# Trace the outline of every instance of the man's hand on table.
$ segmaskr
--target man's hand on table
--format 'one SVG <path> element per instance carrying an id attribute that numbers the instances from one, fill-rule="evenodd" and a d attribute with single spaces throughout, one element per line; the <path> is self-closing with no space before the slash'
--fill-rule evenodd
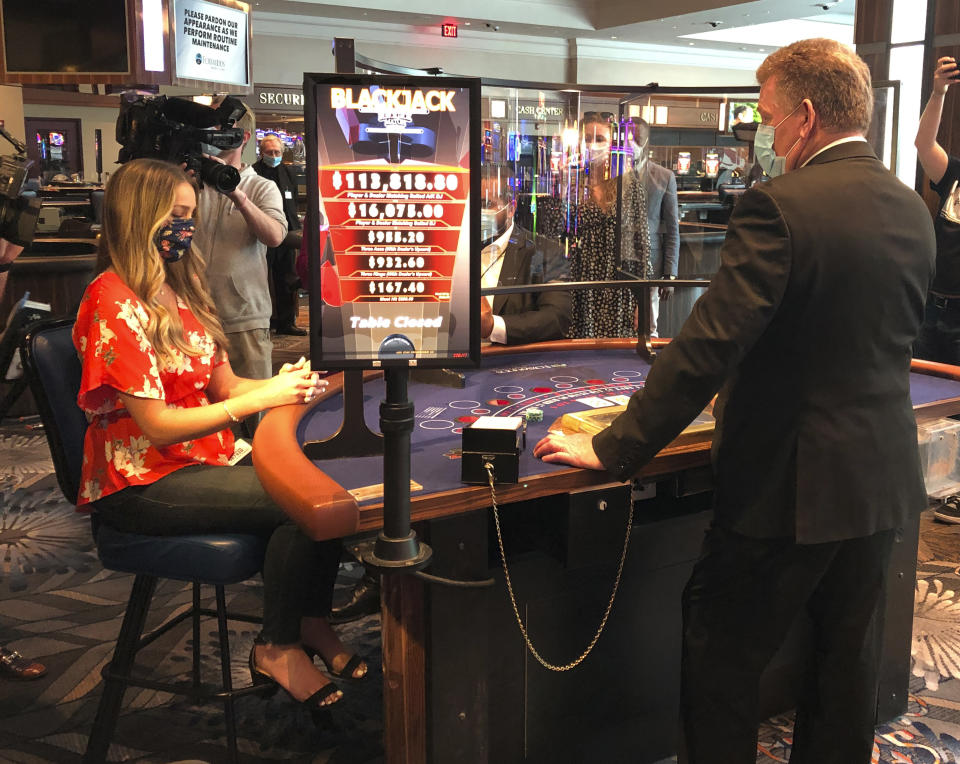
<path id="1" fill-rule="evenodd" d="M 480 324 L 480 332 L 482 340 L 490 337 L 494 327 L 493 315 L 490 303 L 486 297 L 481 297 Z"/>
<path id="2" fill-rule="evenodd" d="M 577 467 L 599 470 L 605 469 L 593 449 L 591 435 L 577 433 L 568 435 L 558 431 L 550 431 L 548 435 L 539 441 L 534 448 L 533 455 L 545 462 L 566 464 Z"/>

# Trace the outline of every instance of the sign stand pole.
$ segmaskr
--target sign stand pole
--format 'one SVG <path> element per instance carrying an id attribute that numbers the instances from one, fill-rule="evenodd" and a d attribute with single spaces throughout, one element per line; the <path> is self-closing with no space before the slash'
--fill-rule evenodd
<path id="1" fill-rule="evenodd" d="M 363 555 L 363 563 L 382 572 L 411 572 L 429 565 L 432 555 L 431 548 L 418 540 L 410 525 L 410 465 L 411 437 L 415 415 L 413 402 L 408 399 L 409 368 L 404 367 L 390 367 L 385 369 L 386 395 L 380 406 L 380 422 L 384 443 L 384 523 L 372 549 L 367 549 Z"/>

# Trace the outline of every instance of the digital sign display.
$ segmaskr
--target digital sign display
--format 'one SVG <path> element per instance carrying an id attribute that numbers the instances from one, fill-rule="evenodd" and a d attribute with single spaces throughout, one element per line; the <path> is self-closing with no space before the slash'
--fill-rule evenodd
<path id="1" fill-rule="evenodd" d="M 311 360 L 314 368 L 376 368 L 386 366 L 475 366 L 479 361 L 479 81 L 465 78 L 404 77 L 372 75 L 307 75 L 304 83 L 307 138 L 309 212 L 315 217 L 308 225 L 311 266 Z"/>
<path id="2" fill-rule="evenodd" d="M 239 85 L 249 85 L 248 46 L 248 11 L 204 0 L 173 0 L 171 16 L 175 25 L 174 32 L 176 71 L 177 77 Z"/>
<path id="3" fill-rule="evenodd" d="M 719 154 L 716 150 L 707 150 L 705 158 L 705 176 L 711 178 L 716 178 L 719 172 L 720 159 Z"/>

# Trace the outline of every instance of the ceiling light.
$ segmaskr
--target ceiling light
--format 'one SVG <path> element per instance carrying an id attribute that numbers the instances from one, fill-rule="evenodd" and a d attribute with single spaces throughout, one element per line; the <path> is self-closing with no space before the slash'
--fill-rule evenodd
<path id="1" fill-rule="evenodd" d="M 614 40 L 618 39 L 616 35 L 611 35 L 610 39 Z"/>

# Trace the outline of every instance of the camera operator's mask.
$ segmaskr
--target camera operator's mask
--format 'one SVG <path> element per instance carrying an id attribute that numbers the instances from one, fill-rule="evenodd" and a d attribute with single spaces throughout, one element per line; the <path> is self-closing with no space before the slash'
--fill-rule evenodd
<path id="1" fill-rule="evenodd" d="M 161 257 L 167 262 L 177 262 L 190 249 L 196 227 L 195 218 L 176 218 L 162 224 L 154 238 L 154 242 Z"/>

